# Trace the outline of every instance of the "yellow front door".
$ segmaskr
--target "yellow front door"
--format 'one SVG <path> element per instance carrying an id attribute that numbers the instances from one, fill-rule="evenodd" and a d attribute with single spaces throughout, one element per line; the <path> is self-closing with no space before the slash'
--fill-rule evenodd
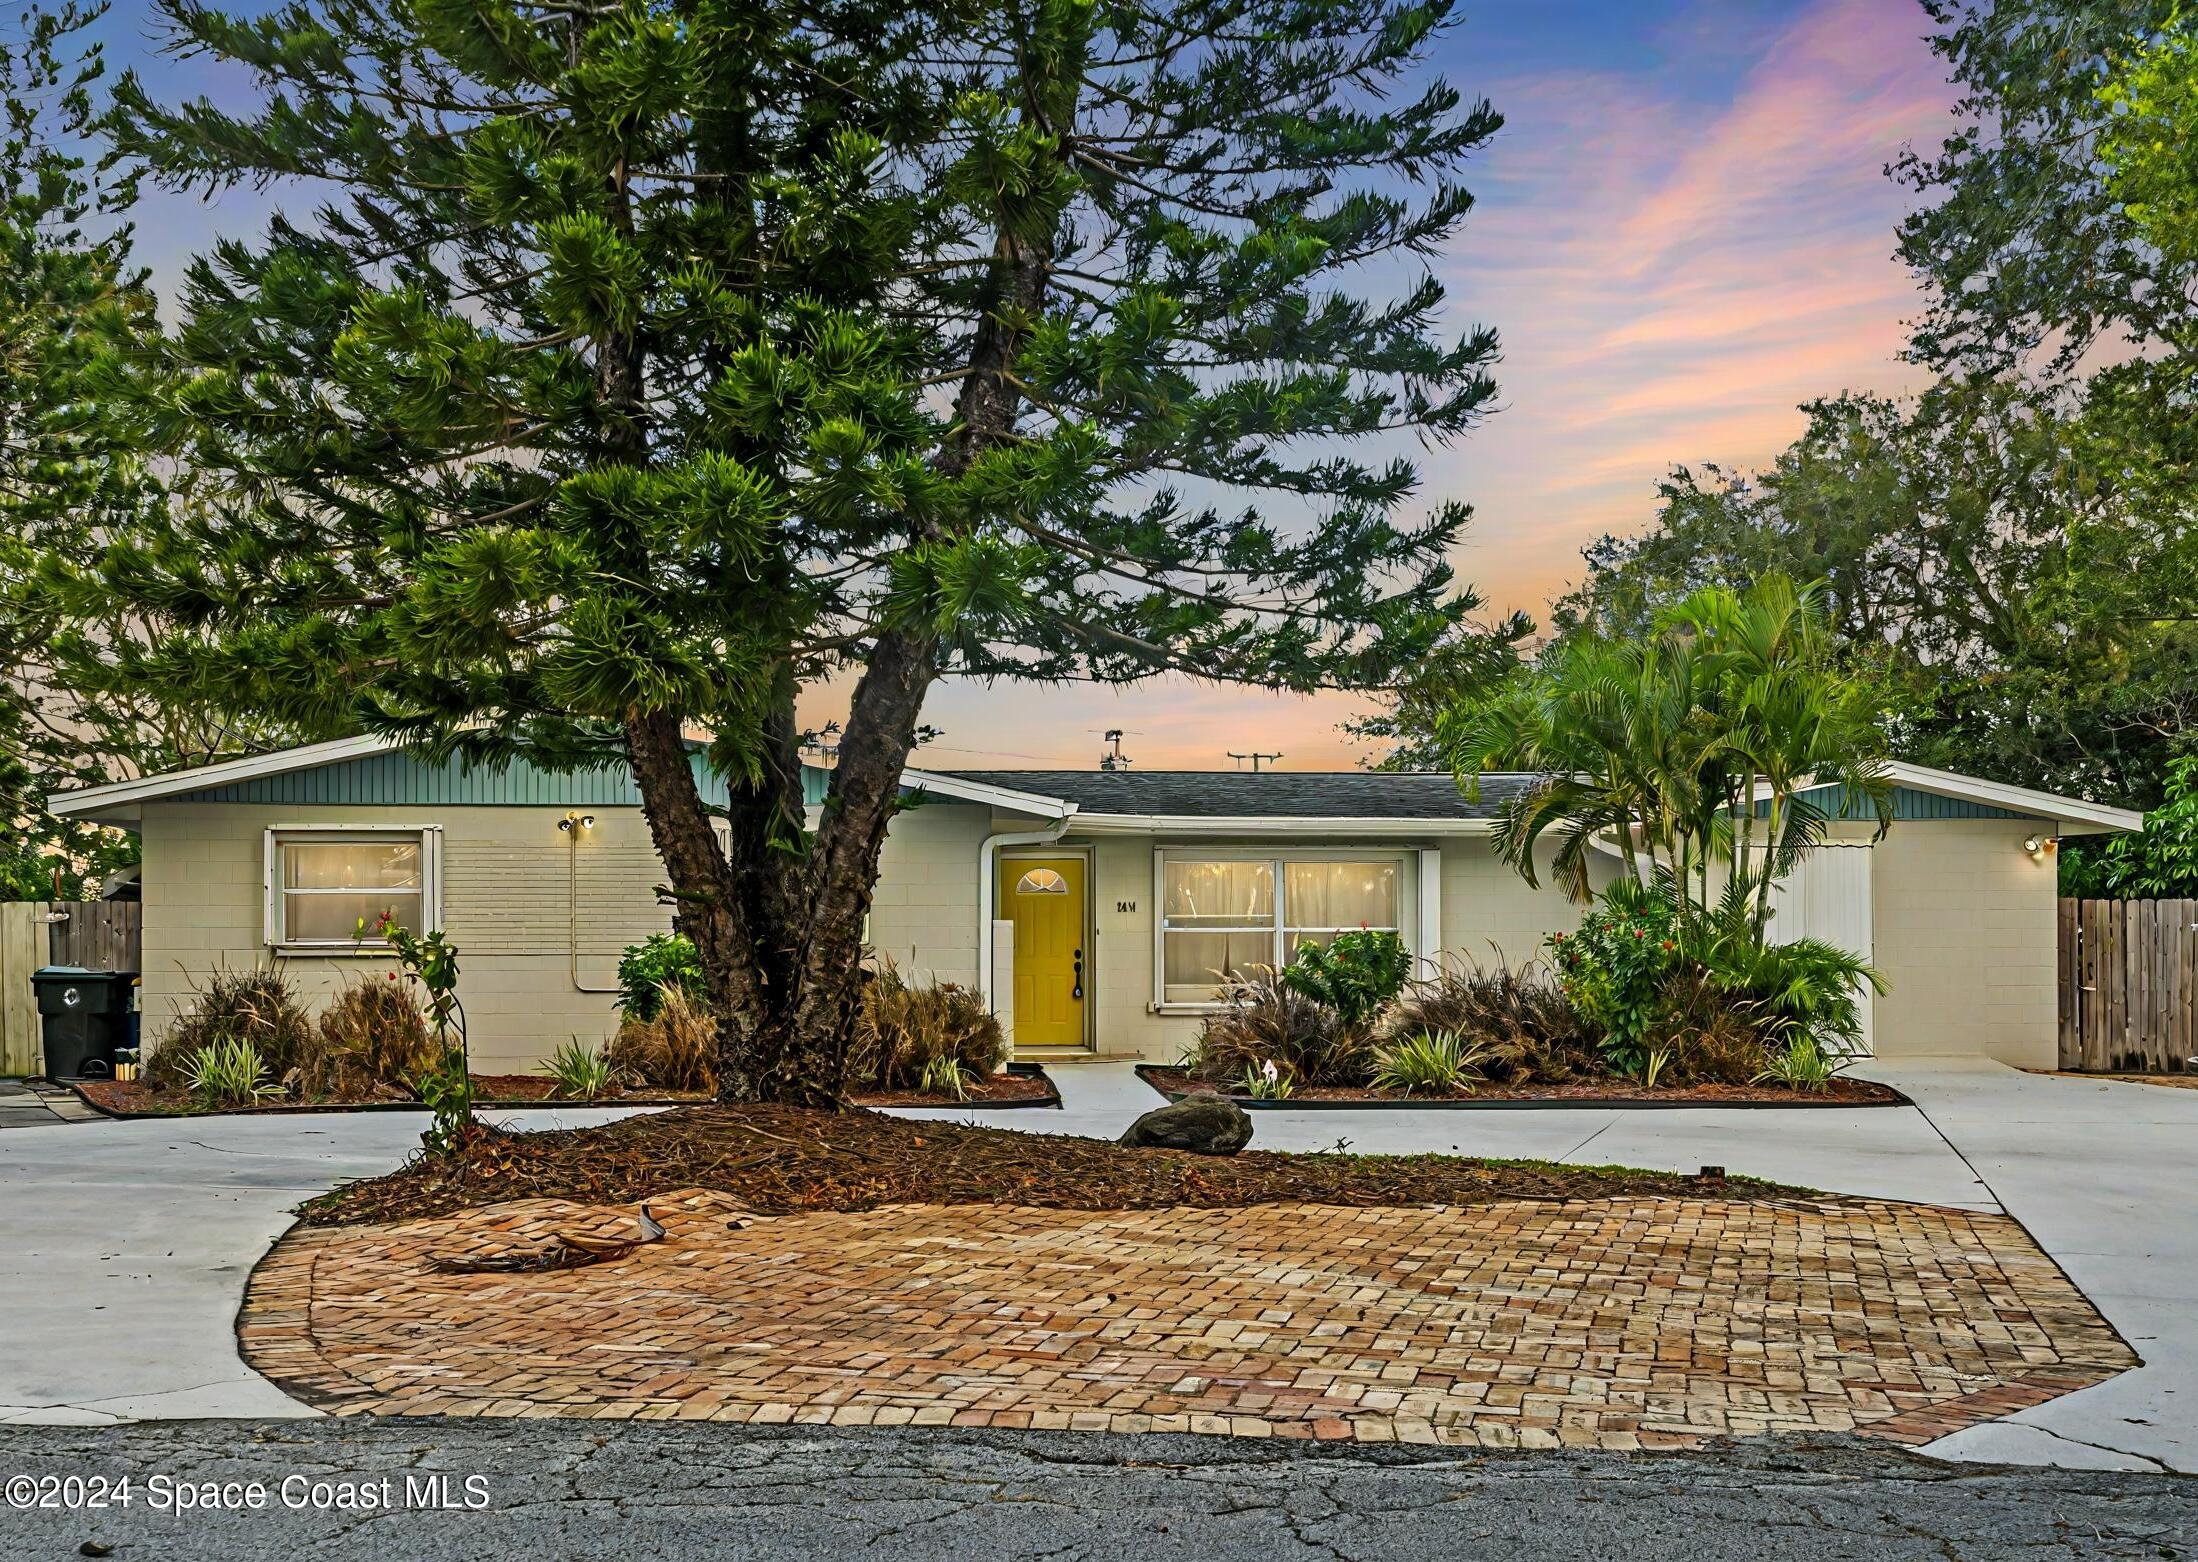
<path id="1" fill-rule="evenodd" d="M 1089 971 L 1085 916 L 1085 861 L 1079 856 L 1040 859 L 1010 858 L 1001 861 L 1001 902 L 1013 926 L 1013 1034 L 1017 1047 L 1077 1047 L 1086 1043 L 1085 1008 Z"/>

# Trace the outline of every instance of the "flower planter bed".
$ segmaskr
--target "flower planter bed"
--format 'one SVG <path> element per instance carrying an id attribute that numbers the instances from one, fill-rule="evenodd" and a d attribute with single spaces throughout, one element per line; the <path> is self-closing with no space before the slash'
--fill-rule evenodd
<path id="1" fill-rule="evenodd" d="M 211 1109 L 198 1106 L 184 1092 L 155 1090 L 141 1081 L 82 1080 L 69 1086 L 84 1103 L 111 1117 L 127 1119 L 215 1115 L 265 1115 L 428 1110 L 420 1101 L 397 1097 L 268 1101 L 258 1105 Z M 1058 1108 L 1059 1092 L 1038 1064 L 1011 1064 L 1009 1071 L 969 1086 L 966 1099 L 911 1090 L 857 1093 L 850 1098 L 852 1105 L 990 1108 Z M 587 1100 L 553 1096 L 554 1080 L 535 1074 L 475 1074 L 476 1106 L 482 1110 L 553 1106 L 624 1107 L 699 1105 L 709 1099 L 700 1093 L 668 1091 L 645 1087 Z"/>
<path id="2" fill-rule="evenodd" d="M 1504 1200 L 1568 1201 L 1630 1197 L 1699 1197 L 1776 1203 L 1808 1194 L 1755 1180 L 1436 1155 L 1243 1152 L 1229 1157 L 1121 1148 L 1112 1141 L 856 1111 L 829 1113 L 777 1106 L 703 1106 L 635 1116 L 582 1128 L 522 1133 L 488 1127 L 450 1157 L 418 1156 L 396 1172 L 347 1184 L 304 1205 L 300 1216 L 309 1225 L 347 1225 L 403 1220 L 523 1199 L 560 1198 L 591 1205 L 626 1204 L 698 1188 L 727 1196 L 761 1214 L 862 1210 L 909 1204 L 996 1204 L 1079 1210 L 1232 1208 L 1280 1202 L 1364 1207 L 1465 1206 Z"/>
<path id="3" fill-rule="evenodd" d="M 1879 1082 L 1841 1077 L 1833 1079 L 1824 1092 L 1809 1092 L 1766 1085 L 1708 1084 L 1650 1089 L 1619 1079 L 1519 1088 L 1484 1086 L 1472 1094 L 1433 1096 L 1367 1087 L 1299 1086 L 1285 1099 L 1256 1099 L 1235 1085 L 1198 1080 L 1183 1069 L 1159 1065 L 1138 1065 L 1138 1075 L 1170 1101 L 1198 1091 L 1223 1094 L 1247 1110 L 1395 1110 L 1549 1109 L 1593 1107 L 1640 1109 L 1885 1107 L 1911 1104 L 1901 1092 Z"/>

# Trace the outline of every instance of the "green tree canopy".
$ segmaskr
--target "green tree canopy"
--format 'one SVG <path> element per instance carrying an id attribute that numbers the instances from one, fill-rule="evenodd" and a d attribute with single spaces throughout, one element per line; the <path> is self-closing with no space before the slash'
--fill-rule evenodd
<path id="1" fill-rule="evenodd" d="M 48 559 L 52 599 L 78 614 L 125 602 L 180 626 L 149 648 L 118 647 L 101 674 L 113 686 L 158 679 L 221 711 L 267 711 L 310 732 L 385 731 L 424 752 L 632 765 L 673 898 L 721 1010 L 724 1093 L 820 1102 L 838 1098 L 869 887 L 928 687 L 943 674 L 1122 681 L 1170 670 L 1288 689 L 1376 685 L 1463 647 L 1473 603 L 1442 562 L 1467 516 L 1455 503 L 1418 504 L 1412 463 L 1353 453 L 1367 438 L 1458 435 L 1487 405 L 1494 337 L 1442 330 L 1442 290 L 1421 257 L 1455 231 L 1471 203 L 1454 174 L 1500 120 L 1418 65 L 1451 16 L 1447 0 L 1021 0 L 1008 6 L 859 0 L 395 0 L 297 0 L 259 18 L 163 0 L 179 45 L 256 79 L 258 100 L 161 104 L 131 79 L 119 88 L 121 146 L 165 187 L 214 193 L 249 182 L 320 200 L 191 267 L 172 368 L 143 382 L 144 416 L 190 474 L 189 503 L 86 560 Z M 805 686 L 854 678 L 833 788 L 814 834 L 804 830 L 794 704 Z M 707 798 L 687 764 L 697 735 L 727 800 Z"/>
<path id="2" fill-rule="evenodd" d="M 1811 405 L 1807 431 L 1761 475 L 1679 469 L 1663 485 L 1657 523 L 1638 538 L 1604 538 L 1587 551 L 1588 577 L 1555 610 L 1559 633 L 1635 634 L 1671 605 L 1705 584 L 1741 587 L 1772 570 L 1819 581 L 1844 667 L 1874 682 L 1894 752 L 1919 762 L 2142 807 L 2158 801 L 2168 761 L 2189 744 L 2198 713 L 2198 523 L 2190 496 L 2198 451 L 2188 431 L 2156 414 L 2151 383 L 2106 374 L 2080 393 L 2031 390 L 2007 381 L 1947 381 L 1911 404 L 1853 395 Z"/>
<path id="3" fill-rule="evenodd" d="M 85 34 L 106 8 L 73 4 L 32 9 L 0 35 L 0 898 L 77 897 L 94 890 L 100 873 L 134 858 L 134 844 L 120 833 L 56 818 L 44 808 L 48 793 L 203 757 L 234 739 L 224 722 L 178 704 L 159 683 L 104 690 L 80 684 L 68 673 L 79 651 L 126 646 L 144 634 L 147 621 L 125 603 L 108 600 L 64 621 L 34 585 L 42 557 L 86 558 L 107 538 L 162 523 L 169 497 L 125 403 L 107 390 L 111 367 L 143 358 L 159 341 L 152 294 L 130 255 L 130 231 L 100 218 L 110 170 L 90 160 L 102 58 Z"/>

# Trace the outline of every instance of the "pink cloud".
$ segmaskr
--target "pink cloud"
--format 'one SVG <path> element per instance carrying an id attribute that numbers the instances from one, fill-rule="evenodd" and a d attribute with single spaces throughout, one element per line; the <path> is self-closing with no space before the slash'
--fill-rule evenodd
<path id="1" fill-rule="evenodd" d="M 1798 402 L 1848 389 L 1907 390 L 1919 377 L 1896 358 L 1920 299 L 1891 251 L 1903 195 L 1880 171 L 1905 141 L 1929 142 L 1943 130 L 1949 97 L 1913 0 L 1820 0 L 1780 17 L 1705 0 L 1674 17 L 1667 41 L 1711 43 L 1739 65 L 1728 101 L 1704 105 L 1651 74 L 1568 70 L 1487 81 L 1469 57 L 1450 66 L 1453 78 L 1496 101 L 1509 125 L 1485 160 L 1468 172 L 1481 206 L 1438 266 L 1452 290 L 1452 321 L 1493 323 L 1504 336 L 1503 409 L 1478 434 L 1422 457 L 1426 495 L 1470 500 L 1479 518 L 1457 565 L 1498 607 L 1536 610 L 1578 576 L 1578 549 L 1603 532 L 1640 529 L 1653 517 L 1655 483 L 1672 463 L 1763 464 L 1801 430 Z M 1125 747 L 1146 768 L 1227 766 L 1226 749 L 1284 749 L 1289 769 L 1353 764 L 1360 752 L 1334 725 L 1363 704 L 1336 696 L 1301 700 L 1165 680 L 1127 691 L 952 685 L 935 692 L 925 716 L 949 734 L 922 762 L 963 768 L 1093 764 L 1103 727 L 1129 728 Z"/>

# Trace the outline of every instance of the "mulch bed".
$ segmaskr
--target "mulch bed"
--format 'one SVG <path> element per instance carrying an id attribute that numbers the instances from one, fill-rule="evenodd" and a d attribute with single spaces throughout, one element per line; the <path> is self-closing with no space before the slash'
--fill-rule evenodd
<path id="1" fill-rule="evenodd" d="M 894 1117 L 859 1109 L 837 1114 L 774 1106 L 685 1108 L 576 1130 L 518 1133 L 486 1128 L 456 1156 L 418 1156 L 396 1173 L 344 1185 L 300 1210 L 307 1224 L 338 1225 L 404 1220 L 519 1199 L 558 1198 L 593 1205 L 624 1205 L 694 1187 L 722 1193 L 763 1214 L 863 1210 L 902 1204 L 997 1204 L 1085 1210 L 1237 1207 L 1278 1202 L 1355 1206 L 1457 1206 L 1504 1200 L 1569 1201 L 1633 1196 L 1786 1198 L 1801 1192 L 1747 1179 L 1427 1155 L 1399 1156 L 1247 1151 L 1228 1158 L 1120 1148 L 1108 1141 Z"/>
<path id="2" fill-rule="evenodd" d="M 2026 1070 L 2052 1077 L 2097 1081 L 2142 1084 L 2185 1089 L 2198 1089 L 2198 1073 L 2169 1074 L 2070 1070 Z"/>
<path id="3" fill-rule="evenodd" d="M 79 1097 L 98 1110 L 120 1117 L 241 1115 L 373 1110 L 426 1110 L 419 1101 L 393 1094 L 375 1097 L 274 1098 L 256 1105 L 214 1109 L 202 1108 L 183 1090 L 156 1090 L 142 1081 L 82 1080 L 71 1083 Z M 476 1105 L 484 1109 L 549 1105 L 623 1106 L 691 1106 L 709 1101 L 707 1094 L 642 1087 L 586 1100 L 553 1096 L 555 1082 L 540 1074 L 475 1074 Z M 964 1098 L 912 1090 L 858 1093 L 850 1101 L 859 1106 L 955 1107 L 960 1106 L 1048 1106 L 1058 1103 L 1058 1094 L 1050 1079 L 1041 1072 L 995 1076 L 968 1086 Z"/>
<path id="4" fill-rule="evenodd" d="M 1137 1069 L 1146 1082 L 1170 1098 L 1193 1092 L 1221 1093 L 1252 1109 L 1280 1109 L 1311 1104 L 1454 1108 L 1535 1104 L 1574 1106 L 1736 1107 L 1763 1106 L 1820 1108 L 1899 1105 L 1908 1099 L 1892 1088 L 1874 1081 L 1835 1076 L 1824 1092 L 1807 1092 L 1770 1086 L 1714 1084 L 1649 1089 L 1622 1079 L 1514 1087 L 1484 1086 L 1470 1093 L 1435 1095 L 1365 1087 L 1299 1085 L 1286 1100 L 1255 1102 L 1238 1087 L 1199 1079 L 1183 1069 L 1150 1065 Z"/>

